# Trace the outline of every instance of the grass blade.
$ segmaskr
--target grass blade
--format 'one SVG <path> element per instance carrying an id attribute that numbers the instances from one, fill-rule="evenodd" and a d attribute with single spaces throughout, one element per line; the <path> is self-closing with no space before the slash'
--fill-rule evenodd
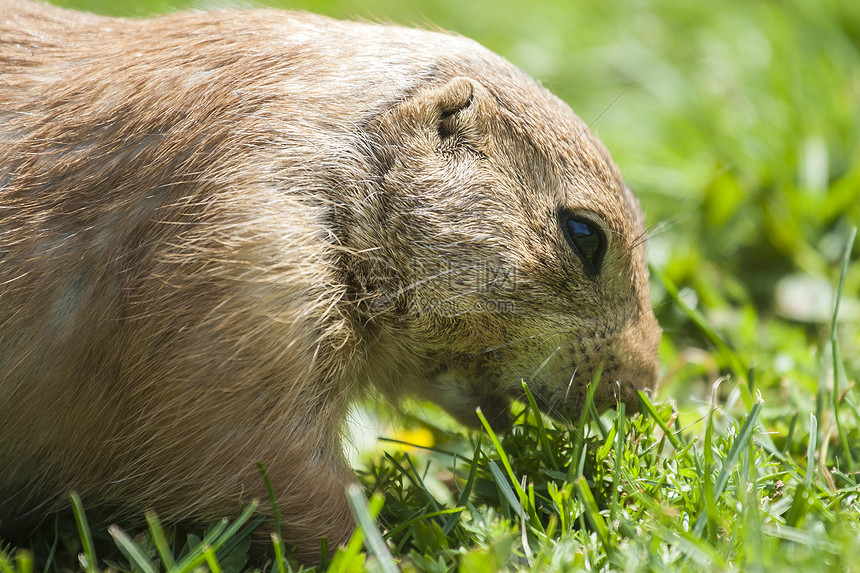
<path id="1" fill-rule="evenodd" d="M 714 495 L 718 497 L 722 495 L 731 473 L 737 464 L 741 454 L 748 446 L 750 442 L 763 404 L 762 398 L 758 398 L 756 402 L 746 418 L 728 453 L 714 486 Z"/>
<path id="2" fill-rule="evenodd" d="M 470 496 L 476 480 L 482 441 L 482 435 L 479 435 L 476 445 L 467 481 L 456 503 L 457 507 L 464 507 Z M 456 514 L 451 516 L 447 521 L 443 527 L 443 533 L 447 535 L 459 520 L 462 513 L 459 510 Z"/>
<path id="3" fill-rule="evenodd" d="M 169 571 L 175 567 L 175 562 L 169 547 L 160 522 L 154 512 L 150 511 L 144 514 L 150 531 L 153 542 L 164 566 Z"/>
<path id="4" fill-rule="evenodd" d="M 86 573 L 97 573 L 97 563 L 94 545 L 88 522 L 83 507 L 81 499 L 77 493 L 74 492 L 70 495 L 74 514 L 84 553 L 86 563 L 83 563 Z"/>
<path id="5" fill-rule="evenodd" d="M 641 391 L 638 391 L 640 402 L 651 417 L 660 428 L 665 436 L 676 450 L 682 450 L 684 446 L 676 435 L 676 433 L 670 430 L 666 423 L 658 413 L 645 393 Z"/>
<path id="6" fill-rule="evenodd" d="M 626 420 L 625 411 L 625 404 L 621 401 L 617 407 L 614 461 L 612 495 L 612 502 L 610 508 L 610 518 L 614 523 L 620 503 L 619 481 L 622 469 L 621 466 L 624 455 L 625 440 L 626 436 L 624 429 Z"/>
<path id="7" fill-rule="evenodd" d="M 525 503 L 527 497 L 524 491 L 520 486 L 518 481 L 515 476 L 506 453 L 480 408 L 477 408 L 476 411 L 500 458 L 521 502 Z M 504 482 L 507 480 L 500 480 Z"/>
<path id="8" fill-rule="evenodd" d="M 613 548 L 611 545 L 609 537 L 609 530 L 603 517 L 600 513 L 596 502 L 585 478 L 581 476 L 577 479 L 575 483 L 581 499 L 585 507 L 585 515 L 591 525 L 596 533 L 607 555 L 611 555 Z"/>
<path id="9" fill-rule="evenodd" d="M 205 545 L 203 548 L 203 553 L 205 557 L 206 562 L 211 572 L 212 573 L 221 573 L 222 569 L 218 563 L 215 552 L 210 545 Z"/>
<path id="10" fill-rule="evenodd" d="M 376 517 L 381 509 L 385 498 L 380 494 L 374 495 L 369 508 L 360 487 L 356 484 L 350 484 L 347 488 L 347 498 L 357 523 L 363 531 L 365 543 L 376 558 L 384 573 L 398 573 L 399 571 L 383 538 L 376 524 Z"/>
<path id="11" fill-rule="evenodd" d="M 831 324 L 830 340 L 831 346 L 833 380 L 832 403 L 834 418 L 840 439 L 848 464 L 849 473 L 854 474 L 854 462 L 847 436 L 839 415 L 840 396 L 838 346 L 837 327 L 838 314 L 851 254 L 856 236 L 857 228 L 853 227 L 851 231 L 843 257 L 839 281 L 836 293 Z"/>
<path id="12" fill-rule="evenodd" d="M 517 497 L 504 474 L 498 466 L 493 460 L 489 460 L 488 465 L 491 473 L 497 486 L 509 504 L 515 511 L 519 515 L 522 511 L 522 506 L 521 502 Z"/>
<path id="13" fill-rule="evenodd" d="M 279 540 L 282 540 L 281 517 L 276 495 L 272 484 L 264 465 L 258 461 L 256 465 L 262 477 L 272 506 L 273 529 Z"/>
<path id="14" fill-rule="evenodd" d="M 524 392 L 530 407 L 535 417 L 542 449 L 549 458 L 551 462 L 553 469 L 559 470 L 559 466 L 554 453 L 554 449 L 550 444 L 544 425 L 542 416 L 538 408 L 533 395 L 529 389 L 527 383 L 523 380 L 522 384 Z"/>
<path id="15" fill-rule="evenodd" d="M 597 387 L 596 383 L 592 382 L 586 389 L 586 398 L 581 411 L 579 419 L 574 431 L 575 438 L 572 441 L 574 445 L 571 455 L 568 470 L 567 481 L 572 483 L 578 477 L 582 475 L 582 469 L 587 445 L 585 428 L 587 419 L 593 403 L 593 397 Z M 602 372 L 603 364 L 601 361 L 595 374 L 594 378 L 598 380 Z"/>
<path id="16" fill-rule="evenodd" d="M 748 374 L 749 369 L 723 339 L 700 311 L 689 306 L 680 296 L 678 288 L 670 278 L 659 269 L 651 265 L 651 272 L 658 277 L 674 301 L 691 321 L 717 348 L 735 372 L 738 378 Z M 739 384 L 741 395 L 747 408 L 753 408 L 754 400 L 747 385 Z"/>
<path id="17" fill-rule="evenodd" d="M 731 474 L 737 464 L 741 454 L 750 442 L 764 401 L 759 397 L 748 414 L 723 463 L 719 474 L 714 484 L 711 499 L 715 501 L 722 495 Z M 700 515 L 695 525 L 694 531 L 696 535 L 701 535 L 710 518 L 707 513 Z M 708 447 L 704 455 L 708 455 Z M 710 423 L 708 430 L 710 432 Z"/>
<path id="18" fill-rule="evenodd" d="M 812 483 L 814 478 L 816 467 L 817 435 L 817 419 L 814 414 L 810 414 L 809 429 L 809 438 L 807 450 L 807 468 L 805 482 L 806 490 L 811 491 L 812 489 Z"/>
<path id="19" fill-rule="evenodd" d="M 115 541 L 117 545 L 133 565 L 140 569 L 144 573 L 158 573 L 158 570 L 143 553 L 135 542 L 122 529 L 114 524 L 107 529 Z"/>

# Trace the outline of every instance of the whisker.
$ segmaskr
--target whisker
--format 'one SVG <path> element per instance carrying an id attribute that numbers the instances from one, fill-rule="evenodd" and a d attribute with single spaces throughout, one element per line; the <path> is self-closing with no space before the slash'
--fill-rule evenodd
<path id="1" fill-rule="evenodd" d="M 595 123 L 618 101 L 635 84 L 635 82 L 630 82 L 592 121 L 588 123 L 587 127 L 580 132 L 575 138 L 574 142 L 578 141 L 586 131 L 590 130 Z"/>
<path id="2" fill-rule="evenodd" d="M 492 352 L 517 344 L 541 338 L 547 338 L 558 335 L 567 335 L 576 333 L 572 330 L 557 330 L 544 333 L 535 334 L 511 340 L 501 344 L 483 349 L 475 354 L 475 356 Z M 577 340 L 577 342 L 581 340 L 582 334 L 580 336 Z"/>
<path id="3" fill-rule="evenodd" d="M 562 403 L 563 405 L 566 404 L 569 397 L 569 394 L 572 387 L 573 381 L 578 371 L 578 364 L 574 369 L 574 370 L 570 377 L 564 396 Z"/>
<path id="4" fill-rule="evenodd" d="M 552 358 L 561 350 L 561 346 L 559 346 L 550 354 L 532 374 L 527 381 L 533 380 Z"/>

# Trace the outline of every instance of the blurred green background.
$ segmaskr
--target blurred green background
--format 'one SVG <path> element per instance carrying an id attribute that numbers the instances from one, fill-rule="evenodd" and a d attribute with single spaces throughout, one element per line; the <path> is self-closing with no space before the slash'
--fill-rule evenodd
<path id="1" fill-rule="evenodd" d="M 727 370 L 756 366 L 756 384 L 776 398 L 770 406 L 807 410 L 821 383 L 821 363 L 828 354 L 829 322 L 841 258 L 851 228 L 860 221 L 860 2 L 842 0 L 790 0 L 785 2 L 660 0 L 581 2 L 515 2 L 511 0 L 335 1 L 266 2 L 288 9 L 308 10 L 344 18 L 359 18 L 449 29 L 475 39 L 522 67 L 569 103 L 609 147 L 631 187 L 639 194 L 651 226 L 649 249 L 654 269 L 653 302 L 666 332 L 661 350 L 665 381 L 661 394 L 680 400 L 707 395 L 707 385 Z M 857 380 L 860 369 L 860 268 L 852 264 L 843 293 L 840 333 L 848 380 Z M 65 0 L 57 4 L 120 16 L 138 16 L 183 9 L 262 5 L 224 2 Z M 666 282 L 677 285 L 682 302 L 700 311 L 741 359 L 740 364 L 719 351 L 670 294 Z"/>

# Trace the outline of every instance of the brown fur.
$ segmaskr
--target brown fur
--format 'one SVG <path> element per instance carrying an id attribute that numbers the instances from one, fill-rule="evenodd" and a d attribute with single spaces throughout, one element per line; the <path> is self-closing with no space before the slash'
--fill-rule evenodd
<path id="1" fill-rule="evenodd" d="M 500 422 L 525 378 L 546 411 L 563 418 L 577 415 L 588 383 L 601 360 L 604 372 L 595 397 L 601 407 L 637 403 L 636 390 L 655 386 L 659 330 L 649 304 L 641 211 L 606 151 L 570 109 L 513 66 L 468 39 L 451 35 L 268 10 L 178 14 L 149 20 L 116 20 L 15 0 L 0 0 L 0 456 L 0 510 L 9 524 L 78 490 L 87 504 L 117 504 L 133 512 L 152 506 L 164 517 L 205 520 L 236 514 L 242 502 L 268 498 L 254 462 L 265 463 L 285 517 L 285 537 L 312 560 L 322 536 L 341 543 L 354 527 L 342 491 L 354 478 L 341 453 L 342 428 L 348 404 L 372 391 L 394 398 L 413 393 L 437 401 L 459 419 L 474 426 L 476 405 Z M 561 233 L 558 208 L 588 215 L 610 238 L 600 273 L 590 275 Z"/>

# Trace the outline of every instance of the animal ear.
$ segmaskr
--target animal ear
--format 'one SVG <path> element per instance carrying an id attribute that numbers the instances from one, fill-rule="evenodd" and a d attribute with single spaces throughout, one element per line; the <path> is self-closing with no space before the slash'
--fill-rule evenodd
<path id="1" fill-rule="evenodd" d="M 463 126 L 466 115 L 475 115 L 467 113 L 472 104 L 475 90 L 472 81 L 463 77 L 456 77 L 437 89 L 432 91 L 425 96 L 435 105 L 438 116 L 437 123 L 437 128 L 440 138 L 444 139 L 456 135 L 457 131 Z"/>
<path id="2" fill-rule="evenodd" d="M 434 122 L 435 129 L 441 143 L 450 145 L 460 142 L 474 145 L 485 141 L 487 123 L 490 117 L 491 96 L 481 84 L 474 80 L 464 77 L 455 77 L 444 84 L 430 89 L 419 96 L 426 101 L 427 107 L 434 110 L 428 119 Z"/>
<path id="3" fill-rule="evenodd" d="M 496 103 L 490 93 L 477 81 L 464 77 L 455 77 L 442 84 L 433 85 L 418 90 L 378 117 L 370 129 L 389 141 L 396 141 L 417 136 L 426 142 L 429 136 L 437 146 L 448 148 L 463 144 L 480 148 L 489 142 L 488 125 L 492 117 L 492 107 Z"/>

